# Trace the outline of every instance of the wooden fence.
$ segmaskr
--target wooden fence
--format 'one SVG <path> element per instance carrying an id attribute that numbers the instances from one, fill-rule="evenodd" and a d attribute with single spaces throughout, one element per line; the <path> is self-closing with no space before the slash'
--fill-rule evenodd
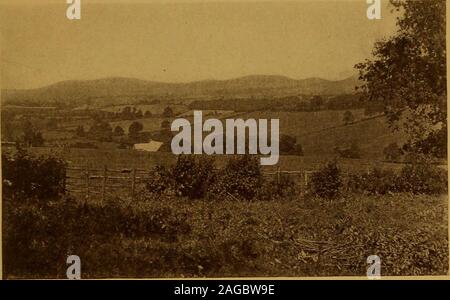
<path id="1" fill-rule="evenodd" d="M 137 185 L 143 183 L 148 175 L 148 170 L 133 168 L 115 169 L 107 168 L 106 166 L 102 169 L 97 169 L 86 167 L 68 167 L 65 185 L 66 191 L 70 193 L 83 194 L 88 199 L 93 195 L 101 195 L 101 199 L 104 201 L 109 191 L 113 190 L 129 190 L 128 195 L 134 199 Z"/>
<path id="2" fill-rule="evenodd" d="M 104 167 L 102 169 L 76 166 L 67 167 L 67 172 L 65 184 L 65 190 L 69 193 L 84 195 L 87 200 L 94 195 L 99 196 L 102 200 L 106 199 L 107 195 L 119 191 L 124 192 L 130 197 L 134 199 L 138 185 L 143 185 L 149 177 L 149 170 L 131 168 L 115 169 Z M 310 170 L 298 171 L 290 171 L 278 169 L 275 171 L 263 171 L 262 175 L 266 177 L 275 177 L 279 184 L 282 175 L 294 176 L 299 179 L 295 181 L 302 187 L 306 187 L 309 182 L 311 174 L 315 172 Z"/>

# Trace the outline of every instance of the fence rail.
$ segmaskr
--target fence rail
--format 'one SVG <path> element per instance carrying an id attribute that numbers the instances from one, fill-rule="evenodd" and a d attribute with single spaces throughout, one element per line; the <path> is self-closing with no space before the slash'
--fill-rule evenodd
<path id="1" fill-rule="evenodd" d="M 87 200 L 93 194 L 97 195 L 100 194 L 102 200 L 105 200 L 108 193 L 112 190 L 123 189 L 133 199 L 135 196 L 137 185 L 145 183 L 145 180 L 149 178 L 149 170 L 134 168 L 112 169 L 106 167 L 102 168 L 93 168 L 78 166 L 71 166 L 66 168 L 67 172 L 65 183 L 65 189 L 67 193 L 84 194 Z M 279 183 L 282 175 L 296 176 L 300 177 L 298 183 L 303 187 L 308 186 L 310 175 L 316 172 L 311 170 L 282 170 L 279 168 L 275 171 L 263 171 L 261 175 L 270 177 L 274 176 Z"/>

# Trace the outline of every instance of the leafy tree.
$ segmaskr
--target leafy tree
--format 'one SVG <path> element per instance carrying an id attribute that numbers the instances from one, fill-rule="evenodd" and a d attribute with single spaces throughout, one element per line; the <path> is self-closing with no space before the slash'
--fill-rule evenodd
<path id="1" fill-rule="evenodd" d="M 168 105 L 164 110 L 163 112 L 163 116 L 169 118 L 174 116 L 174 111 L 173 113 L 172 107 L 171 109 Z"/>
<path id="2" fill-rule="evenodd" d="M 142 123 L 135 121 L 129 126 L 128 134 L 130 139 L 136 139 L 138 138 L 140 133 L 143 129 L 143 127 Z"/>
<path id="3" fill-rule="evenodd" d="M 348 111 L 345 111 L 343 118 L 343 121 L 345 125 L 347 125 L 353 123 L 354 121 L 355 120 L 353 115 L 352 112 Z"/>
<path id="4" fill-rule="evenodd" d="M 93 139 L 101 141 L 111 141 L 112 139 L 112 128 L 108 122 L 104 121 L 96 121 L 91 127 L 89 130 L 88 135 L 91 139 Z"/>
<path id="5" fill-rule="evenodd" d="M 163 122 L 162 120 L 161 127 L 163 129 L 167 129 L 171 127 L 171 125 L 169 121 L 168 120 L 164 120 Z"/>
<path id="6" fill-rule="evenodd" d="M 134 119 L 134 113 L 131 108 L 132 107 L 127 106 L 123 108 L 120 114 L 122 119 L 126 120 L 130 120 Z"/>
<path id="7" fill-rule="evenodd" d="M 117 136 L 123 136 L 125 133 L 122 127 L 120 126 L 116 126 L 114 129 L 114 135 Z"/>
<path id="8" fill-rule="evenodd" d="M 447 96 L 446 87 L 446 0 L 391 0 L 394 9 L 402 14 L 397 20 L 398 31 L 393 37 L 375 43 L 373 54 L 374 58 L 356 65 L 360 73 L 359 77 L 364 83 L 361 88 L 370 102 L 381 103 L 384 111 L 392 128 L 397 130 L 401 124 L 408 134 L 409 138 L 406 144 L 406 149 L 412 152 L 429 154 L 439 157 L 446 157 L 447 118 L 446 103 Z"/>

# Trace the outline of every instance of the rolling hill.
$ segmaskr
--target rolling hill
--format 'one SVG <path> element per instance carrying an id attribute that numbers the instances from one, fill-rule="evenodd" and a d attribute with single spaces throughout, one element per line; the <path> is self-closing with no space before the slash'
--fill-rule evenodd
<path id="1" fill-rule="evenodd" d="M 339 81 L 331 81 L 319 78 L 311 78 L 299 80 L 289 78 L 284 76 L 262 75 L 253 75 L 227 80 L 207 80 L 184 83 L 166 83 L 119 77 L 79 81 L 62 81 L 42 88 L 23 90 L 2 90 L 2 103 L 29 105 L 45 105 L 59 103 L 74 105 L 82 105 L 86 104 L 95 105 L 132 103 L 137 101 L 158 98 L 182 99 L 186 98 L 199 99 L 222 97 L 281 96 L 302 94 L 307 95 L 336 95 L 346 93 L 352 93 L 358 82 L 357 78 L 353 76 Z"/>
<path id="2" fill-rule="evenodd" d="M 334 110 L 311 112 L 277 112 L 265 111 L 251 112 L 241 116 L 244 119 L 252 118 L 257 119 L 265 119 L 276 118 L 280 120 L 280 134 L 287 134 L 296 138 L 298 142 L 302 145 L 305 156 L 313 156 L 325 158 L 335 157 L 336 153 L 334 149 L 336 147 L 344 148 L 349 147 L 352 143 L 356 143 L 361 150 L 361 158 L 379 160 L 384 159 L 383 149 L 390 143 L 395 142 L 402 145 L 406 138 L 406 134 L 401 131 L 393 131 L 389 127 L 386 119 L 383 115 L 371 116 L 365 116 L 362 109 L 351 110 L 356 120 L 351 124 L 344 124 L 343 119 L 344 110 Z"/>

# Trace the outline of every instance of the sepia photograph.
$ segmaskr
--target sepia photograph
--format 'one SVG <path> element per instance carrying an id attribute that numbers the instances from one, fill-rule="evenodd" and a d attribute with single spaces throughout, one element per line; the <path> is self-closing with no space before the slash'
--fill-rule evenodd
<path id="1" fill-rule="evenodd" d="M 0 0 L 1 224 L 1 275 L 3 279 L 127 279 L 252 278 L 422 278 L 447 277 L 449 272 L 446 5 L 446 0 L 209 0 L 32 0 Z M 180 285 L 172 292 L 176 295 L 209 293 Z M 270 294 L 270 287 L 266 286 L 257 293 Z"/>

